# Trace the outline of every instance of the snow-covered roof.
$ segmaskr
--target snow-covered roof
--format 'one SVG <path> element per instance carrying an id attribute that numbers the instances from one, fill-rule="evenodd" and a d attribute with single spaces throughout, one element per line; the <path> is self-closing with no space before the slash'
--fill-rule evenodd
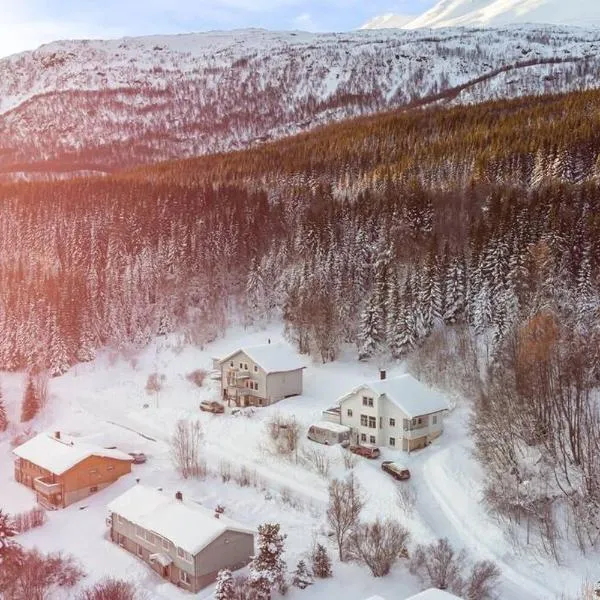
<path id="1" fill-rule="evenodd" d="M 36 465 L 56 475 L 61 475 L 84 460 L 92 456 L 102 457 L 125 461 L 133 461 L 132 457 L 116 449 L 106 449 L 96 445 L 61 435 L 59 440 L 54 433 L 44 433 L 39 434 L 12 451 L 15 455 Z"/>
<path id="2" fill-rule="evenodd" d="M 378 380 L 364 384 L 354 389 L 351 393 L 346 395 L 339 400 L 340 404 L 358 391 L 367 388 L 379 395 L 383 394 L 410 418 L 448 410 L 449 406 L 446 400 L 442 395 L 423 384 L 409 374 L 404 374 L 399 376 L 382 380 Z"/>
<path id="3" fill-rule="evenodd" d="M 431 588 L 426 590 L 408 598 L 405 600 L 462 600 L 461 598 L 443 590 L 435 588 Z"/>
<path id="4" fill-rule="evenodd" d="M 255 534 L 254 530 L 243 526 L 223 516 L 216 518 L 214 512 L 195 502 L 176 499 L 174 494 L 170 496 L 147 486 L 136 484 L 126 492 L 108 504 L 108 510 L 121 516 L 131 522 L 155 533 L 169 540 L 175 545 L 194 555 L 227 531 Z"/>
<path id="5" fill-rule="evenodd" d="M 342 433 L 349 432 L 352 428 L 340 424 L 328 421 L 320 421 L 312 424 L 312 427 L 316 427 L 328 430 L 333 432 Z"/>
<path id="6" fill-rule="evenodd" d="M 372 596 L 366 599 L 367 600 L 386 600 L 383 597 L 379 596 Z"/>
<path id="7" fill-rule="evenodd" d="M 272 373 L 288 371 L 292 371 L 305 368 L 306 366 L 298 357 L 296 353 L 288 346 L 284 344 L 279 343 L 277 344 L 266 344 L 241 348 L 229 354 L 221 359 L 221 364 L 240 352 L 244 353 L 267 373 Z"/>

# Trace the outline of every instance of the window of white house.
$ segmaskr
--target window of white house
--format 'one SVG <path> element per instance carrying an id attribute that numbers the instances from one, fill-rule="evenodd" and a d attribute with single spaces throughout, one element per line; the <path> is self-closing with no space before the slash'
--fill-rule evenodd
<path id="1" fill-rule="evenodd" d="M 143 548 L 142 546 L 138 544 L 137 547 L 137 553 L 139 556 L 143 556 Z"/>
<path id="2" fill-rule="evenodd" d="M 361 426 L 368 426 L 368 417 L 367 415 L 363 415 L 361 414 L 360 418 L 361 422 Z"/>
<path id="3" fill-rule="evenodd" d="M 151 532 L 147 531 L 145 533 L 145 537 L 147 541 L 153 544 L 154 542 L 154 536 Z"/>
<path id="4" fill-rule="evenodd" d="M 240 362 L 239 365 L 240 370 L 243 369 L 243 363 Z"/>
<path id="5" fill-rule="evenodd" d="M 368 427 L 371 428 L 377 428 L 377 421 L 375 417 L 368 417 Z"/>
<path id="6" fill-rule="evenodd" d="M 189 575 L 186 571 L 180 570 L 180 580 L 184 583 L 190 585 L 191 581 L 191 579 Z"/>
<path id="7" fill-rule="evenodd" d="M 230 367 L 233 368 L 234 366 L 234 362 L 232 361 L 230 361 Z"/>
<path id="8" fill-rule="evenodd" d="M 366 442 L 366 433 L 365 435 L 364 433 L 360 435 L 361 442 Z"/>
<path id="9" fill-rule="evenodd" d="M 434 415 L 432 418 L 432 424 L 435 425 L 437 424 L 437 415 Z"/>
<path id="10" fill-rule="evenodd" d="M 395 427 L 396 425 L 395 419 L 390 417 L 389 422 L 390 427 Z"/>
<path id="11" fill-rule="evenodd" d="M 395 439 L 394 437 L 390 437 L 389 440 L 389 445 L 393 447 L 395 447 Z"/>
<path id="12" fill-rule="evenodd" d="M 373 398 L 368 398 L 368 405 L 369 407 L 373 407 L 374 403 Z"/>
<path id="13" fill-rule="evenodd" d="M 143 528 L 139 526 L 136 526 L 136 535 L 141 538 L 143 538 L 145 532 Z"/>
<path id="14" fill-rule="evenodd" d="M 369 441 L 371 444 L 375 444 L 376 442 L 376 437 L 374 436 L 370 436 Z"/>
<path id="15" fill-rule="evenodd" d="M 161 541 L 162 547 L 165 549 L 169 549 L 170 545 L 170 543 L 168 539 L 162 538 Z"/>
<path id="16" fill-rule="evenodd" d="M 353 412 L 352 409 L 347 409 L 347 415 L 348 417 L 352 417 L 353 416 Z"/>
<path id="17" fill-rule="evenodd" d="M 362 405 L 364 406 L 368 406 L 368 398 L 365 396 L 363 396 L 362 399 Z"/>
<path id="18" fill-rule="evenodd" d="M 246 370 L 248 370 L 248 366 L 247 363 L 244 363 L 244 370 L 248 371 Z"/>
<path id="19" fill-rule="evenodd" d="M 256 365 L 254 365 L 254 372 L 258 372 L 258 366 Z"/>

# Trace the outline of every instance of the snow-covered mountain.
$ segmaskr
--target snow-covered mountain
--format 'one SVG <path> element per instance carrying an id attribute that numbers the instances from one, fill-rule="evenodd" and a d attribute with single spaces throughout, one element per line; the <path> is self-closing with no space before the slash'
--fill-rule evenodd
<path id="1" fill-rule="evenodd" d="M 600 26 L 600 2 L 596 0 L 576 0 L 569 2 L 565 0 L 440 0 L 435 6 L 418 17 L 410 19 L 403 15 L 387 15 L 373 19 L 363 26 L 364 29 L 399 28 L 413 29 L 418 28 L 433 28 L 463 26 L 502 26 L 518 23 L 532 23 L 586 26 Z"/>
<path id="2" fill-rule="evenodd" d="M 0 60 L 0 172 L 16 174 L 33 171 L 104 171 L 119 167 L 246 147 L 251 144 L 303 131 L 328 122 L 402 106 L 440 102 L 476 102 L 492 99 L 600 86 L 600 45 L 596 29 L 524 26 L 493 30 L 439 30 L 433 37 L 430 31 L 364 31 L 336 34 L 280 33 L 257 30 L 133 38 L 109 41 L 63 41 Z"/>

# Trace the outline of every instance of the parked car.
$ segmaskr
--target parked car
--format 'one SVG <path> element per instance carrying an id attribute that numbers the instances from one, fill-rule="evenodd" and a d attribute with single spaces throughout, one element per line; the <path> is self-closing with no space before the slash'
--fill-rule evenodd
<path id="1" fill-rule="evenodd" d="M 357 445 L 350 445 L 349 448 L 350 452 L 366 458 L 373 459 L 377 458 L 381 455 L 379 448 L 375 446 Z"/>
<path id="2" fill-rule="evenodd" d="M 382 470 L 388 473 L 397 480 L 407 480 L 411 477 L 409 469 L 400 463 L 395 462 L 391 461 L 383 461 L 381 465 Z"/>
<path id="3" fill-rule="evenodd" d="M 129 456 L 133 457 L 133 463 L 136 464 L 142 464 L 146 462 L 147 458 L 145 454 L 141 452 L 128 452 Z"/>
<path id="4" fill-rule="evenodd" d="M 210 412 L 215 414 L 219 414 L 224 413 L 224 409 L 225 409 L 224 405 L 217 401 L 207 401 L 209 400 L 200 402 L 200 411 Z"/>
<path id="5" fill-rule="evenodd" d="M 315 442 L 327 445 L 331 445 L 340 444 L 344 445 L 348 443 L 350 437 L 351 431 L 349 427 L 334 423 L 322 421 L 314 424 L 310 426 L 307 435 L 308 439 Z"/>

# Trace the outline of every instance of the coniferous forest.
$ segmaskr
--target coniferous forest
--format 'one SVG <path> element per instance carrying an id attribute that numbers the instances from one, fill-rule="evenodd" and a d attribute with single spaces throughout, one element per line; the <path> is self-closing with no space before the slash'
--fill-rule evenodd
<path id="1" fill-rule="evenodd" d="M 354 346 L 358 357 L 408 358 L 445 332 L 461 332 L 486 360 L 477 362 L 472 427 L 478 455 L 487 470 L 486 499 L 500 517 L 514 523 L 526 519 L 548 552 L 559 559 L 561 535 L 576 539 L 582 552 L 600 546 L 600 424 L 594 392 L 600 377 L 600 92 L 593 91 L 456 108 L 402 111 L 347 122 L 247 151 L 146 167 L 103 178 L 54 182 L 5 184 L 0 187 L 0 318 L 4 334 L 0 342 L 0 365 L 5 369 L 48 369 L 57 375 L 78 361 L 90 360 L 104 346 L 120 349 L 147 344 L 156 335 L 182 330 L 191 343 L 203 344 L 233 321 L 251 324 L 282 318 L 288 338 L 299 350 L 325 362 L 335 360 L 344 345 Z M 559 525 L 555 515 L 564 508 L 568 517 Z"/>

